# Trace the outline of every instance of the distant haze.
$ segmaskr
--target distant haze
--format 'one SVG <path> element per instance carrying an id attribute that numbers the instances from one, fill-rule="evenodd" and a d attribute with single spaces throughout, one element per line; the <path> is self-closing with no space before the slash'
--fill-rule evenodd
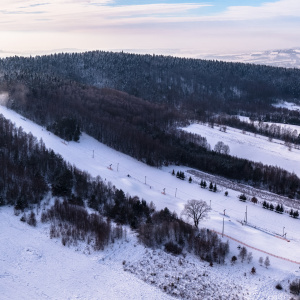
<path id="1" fill-rule="evenodd" d="M 149 0 L 142 1 L 130 0 L 31 0 L 24 1 L 18 0 L 2 0 L 0 14 L 1 25 L 0 32 L 2 56 L 6 53 L 16 54 L 20 53 L 41 54 L 54 49 L 108 50 L 115 49 L 186 49 L 192 51 L 196 50 L 202 53 L 236 53 L 300 47 L 300 0 L 227 0 L 194 1 L 182 0 L 167 0 L 163 1 Z"/>

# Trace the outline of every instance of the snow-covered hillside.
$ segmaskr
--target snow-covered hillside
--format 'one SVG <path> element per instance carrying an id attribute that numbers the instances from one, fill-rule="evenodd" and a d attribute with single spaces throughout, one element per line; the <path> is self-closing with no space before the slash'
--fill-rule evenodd
<path id="1" fill-rule="evenodd" d="M 164 55 L 169 55 L 179 57 L 185 57 L 199 59 L 217 60 L 221 61 L 236 62 L 257 64 L 273 66 L 279 67 L 294 68 L 300 68 L 300 48 L 284 49 L 277 49 L 265 51 L 261 51 L 238 53 L 203 53 L 203 51 L 199 49 L 187 49 L 181 48 L 183 49 L 120 49 L 126 52 L 130 53 L 147 54 L 152 53 Z"/>
<path id="2" fill-rule="evenodd" d="M 14 216 L 11 208 L 0 208 L 0 225 L 1 229 L 0 236 L 0 288 L 1 292 L 0 299 L 10 300 L 29 299 L 35 300 L 50 299 L 87 299 L 170 299 L 167 295 L 152 286 L 145 283 L 128 272 L 123 272 L 122 259 L 126 259 L 126 253 L 134 257 L 133 246 L 126 250 L 126 242 L 101 252 L 93 252 L 90 256 L 88 249 L 83 247 L 79 252 L 80 246 L 71 248 L 63 247 L 60 241 L 49 239 L 49 228 L 39 225 L 34 229 Z"/>
<path id="3" fill-rule="evenodd" d="M 46 145 L 72 164 L 94 176 L 100 176 L 106 181 L 132 195 L 137 195 L 149 202 L 153 201 L 158 209 L 166 207 L 180 214 L 186 201 L 190 199 L 202 199 L 211 204 L 212 209 L 209 219 L 200 224 L 221 233 L 224 219 L 224 233 L 230 237 L 223 237 L 224 241 L 230 238 L 231 256 L 239 254 L 236 246 L 246 244 L 249 251 L 253 251 L 253 260 L 251 264 L 238 262 L 234 267 L 228 261 L 226 266 L 215 266 L 208 271 L 210 278 L 227 278 L 228 282 L 240 282 L 244 289 L 244 299 L 290 299 L 290 294 L 275 289 L 275 284 L 282 281 L 283 288 L 288 289 L 288 281 L 299 274 L 300 258 L 300 235 L 299 220 L 291 218 L 286 214 L 281 215 L 261 208 L 261 204 L 245 203 L 236 199 L 240 192 L 228 189 L 229 195 L 225 198 L 223 186 L 218 186 L 218 192 L 214 193 L 200 188 L 197 182 L 200 178 L 193 177 L 194 182 L 182 181 L 171 175 L 172 170 L 189 171 L 185 166 L 171 166 L 160 169 L 150 167 L 128 156 L 111 149 L 83 133 L 79 143 L 74 142 L 66 143 L 46 130 L 8 109 L 0 105 L 0 113 L 23 128 L 25 132 L 30 132 L 39 139 L 42 138 Z M 0 250 L 0 291 L 4 288 L 7 296 L 14 295 L 13 299 L 21 299 L 27 292 L 31 299 L 79 299 L 152 299 L 167 298 L 162 293 L 139 281 L 138 277 L 149 283 L 154 262 L 150 260 L 147 268 L 147 257 L 154 256 L 152 252 L 147 254 L 141 245 L 134 246 L 135 241 L 134 236 L 130 237 L 128 245 L 124 242 L 100 253 L 94 253 L 89 256 L 73 249 L 67 249 L 55 240 L 48 240 L 46 228 L 40 225 L 35 230 L 14 217 L 12 208 L 0 208 L 1 231 L 0 236 L 1 243 Z M 266 141 L 256 138 L 259 142 L 255 144 L 249 135 L 227 130 L 222 136 L 232 136 L 230 147 L 232 154 L 234 144 L 239 139 L 247 145 L 253 143 L 251 151 L 261 153 Z M 188 257 L 189 261 L 185 264 L 190 267 L 192 263 L 203 273 L 205 264 Z M 267 269 L 259 265 L 258 258 L 270 256 L 271 266 Z M 170 265 L 170 269 L 158 271 L 159 276 L 166 273 L 182 274 L 183 270 L 177 270 Z M 274 153 L 272 164 L 278 160 L 284 162 L 285 157 L 277 155 L 284 150 L 280 149 Z M 126 260 L 124 269 L 138 276 L 134 277 L 122 273 L 122 260 Z M 153 281 L 153 285 L 163 288 L 161 278 Z M 295 165 L 298 159 L 293 151 L 290 160 Z M 256 267 L 258 273 L 252 276 L 249 272 L 252 266 Z M 50 274 L 41 284 L 39 280 L 44 273 Z M 216 127 L 211 135 L 222 134 Z M 244 222 L 246 208 L 247 213 L 248 227 Z M 287 233 L 287 240 L 282 238 L 283 232 Z M 105 263 L 100 263 L 102 257 L 106 257 Z M 162 262 L 167 261 L 162 253 Z M 164 188 L 167 195 L 162 194 Z M 204 126 L 204 130 L 211 130 Z M 235 291 L 239 291 L 238 285 Z M 264 155 L 269 156 L 271 152 Z M 111 164 L 112 170 L 108 168 Z"/>
<path id="4" fill-rule="evenodd" d="M 226 132 L 220 131 L 220 127 L 216 126 L 212 128 L 204 124 L 193 124 L 183 129 L 183 130 L 200 135 L 207 138 L 207 140 L 213 149 L 217 142 L 222 141 L 229 146 L 231 155 L 262 163 L 264 164 L 278 166 L 291 172 L 293 172 L 300 177 L 300 150 L 292 148 L 291 151 L 285 146 L 283 141 L 275 139 L 269 141 L 267 137 L 247 132 L 243 132 L 238 129 L 227 127 Z M 299 126 L 291 125 L 290 127 L 297 130 L 299 133 L 300 129 Z"/>
<path id="5" fill-rule="evenodd" d="M 279 67 L 292 68 L 300 68 L 300 48 L 294 48 L 292 49 L 281 49 L 265 51 L 259 51 L 247 53 L 236 54 L 236 53 L 232 54 L 198 55 L 197 58 L 212 59 L 225 61 L 236 62 L 248 63 L 266 65 Z"/>

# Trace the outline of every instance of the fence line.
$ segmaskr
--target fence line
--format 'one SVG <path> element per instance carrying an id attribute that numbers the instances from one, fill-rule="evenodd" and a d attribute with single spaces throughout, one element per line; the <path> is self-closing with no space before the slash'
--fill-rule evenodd
<path id="1" fill-rule="evenodd" d="M 258 251 L 266 254 L 280 259 L 283 260 L 298 264 L 299 266 L 300 264 L 300 262 L 299 262 L 282 257 L 276 255 L 265 251 L 249 245 L 243 242 L 236 239 L 225 234 L 223 234 L 215 230 L 211 230 L 214 232 L 220 235 L 225 236 L 230 239 L 235 241 L 248 247 Z"/>

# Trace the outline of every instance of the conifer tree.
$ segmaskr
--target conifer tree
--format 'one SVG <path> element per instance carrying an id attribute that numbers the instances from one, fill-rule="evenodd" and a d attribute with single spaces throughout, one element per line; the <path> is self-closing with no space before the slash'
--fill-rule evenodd
<path id="1" fill-rule="evenodd" d="M 213 189 L 213 192 L 216 192 L 217 191 L 217 187 L 215 183 Z"/>

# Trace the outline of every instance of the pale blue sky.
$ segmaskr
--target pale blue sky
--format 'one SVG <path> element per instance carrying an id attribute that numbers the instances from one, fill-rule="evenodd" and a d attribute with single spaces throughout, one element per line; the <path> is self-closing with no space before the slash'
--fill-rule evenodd
<path id="1" fill-rule="evenodd" d="M 86 50 L 101 49 L 189 49 L 204 52 L 222 53 L 296 47 L 300 47 L 300 0 L 279 0 L 275 1 L 247 0 L 240 1 L 236 0 L 193 1 L 179 0 L 148 0 L 142 1 L 128 0 L 1 0 L 0 9 L 0 35 L 1 41 L 0 50 L 21 51 L 39 51 L 52 49 L 73 48 Z"/>

